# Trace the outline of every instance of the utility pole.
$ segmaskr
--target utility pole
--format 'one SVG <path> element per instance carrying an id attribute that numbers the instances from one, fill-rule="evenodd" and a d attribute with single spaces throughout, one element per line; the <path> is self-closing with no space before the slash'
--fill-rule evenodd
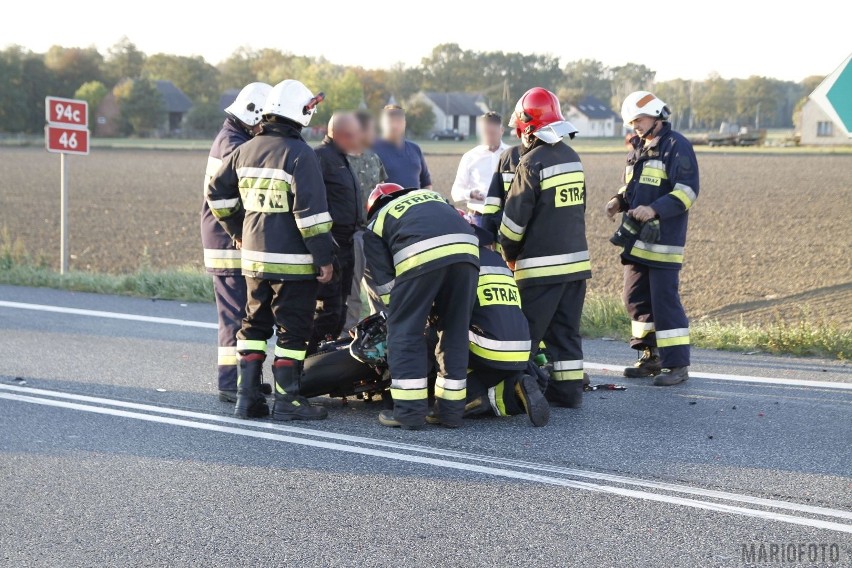
<path id="1" fill-rule="evenodd" d="M 758 102 L 756 106 L 755 129 L 759 131 L 760 125 L 760 117 L 761 101 L 758 101 Z"/>

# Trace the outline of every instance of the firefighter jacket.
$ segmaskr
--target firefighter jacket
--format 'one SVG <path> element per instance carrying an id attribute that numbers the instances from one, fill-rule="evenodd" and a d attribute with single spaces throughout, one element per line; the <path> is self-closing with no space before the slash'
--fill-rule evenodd
<path id="1" fill-rule="evenodd" d="M 634 148 L 629 155 L 625 175 L 625 185 L 619 192 L 623 197 L 622 208 L 632 209 L 643 205 L 652 207 L 660 220 L 660 237 L 657 243 L 645 243 L 636 237 L 632 243 L 624 249 L 622 256 L 624 260 L 661 268 L 678 269 L 682 267 L 688 222 L 688 211 L 697 198 L 699 190 L 699 174 L 697 161 L 691 143 L 682 135 L 672 130 L 669 122 L 664 122 L 659 134 L 649 146 L 645 146 L 643 140 L 637 136 L 630 141 Z"/>
<path id="2" fill-rule="evenodd" d="M 504 370 L 521 370 L 526 368 L 530 357 L 531 343 L 528 323 L 521 308 L 520 294 L 512 273 L 499 254 L 485 247 L 480 247 L 480 268 L 476 299 L 469 328 L 470 366 L 483 367 Z"/>
<path id="3" fill-rule="evenodd" d="M 205 268 L 209 273 L 219 275 L 234 275 L 240 273 L 240 251 L 236 249 L 232 238 L 219 223 L 211 211 L 206 199 L 206 192 L 210 181 L 220 168 L 224 159 L 238 147 L 251 138 L 248 132 L 234 119 L 229 117 L 225 122 L 213 142 L 208 158 L 203 193 L 200 224 Z"/>
<path id="4" fill-rule="evenodd" d="M 591 271 L 585 229 L 586 194 L 583 167 L 576 152 L 563 142 L 549 145 L 537 139 L 532 148 L 523 153 L 506 199 L 499 237 L 505 259 L 515 262 L 515 277 L 519 287 L 572 281 L 591 278 Z"/>
<path id="5" fill-rule="evenodd" d="M 230 154 L 212 178 L 207 191 L 207 198 L 210 209 L 231 237 L 242 240 L 242 271 L 245 276 L 274 280 L 312 280 L 317 272 L 316 267 L 331 264 L 333 257 L 333 242 L 330 232 L 332 221 L 327 206 L 325 188 L 318 160 L 314 152 L 305 142 L 296 127 L 283 123 L 264 123 L 262 132 Z"/>
<path id="6" fill-rule="evenodd" d="M 395 284 L 418 276 L 429 271 L 456 263 L 467 262 L 478 266 L 478 240 L 469 224 L 441 195 L 430 190 L 414 190 L 393 200 L 377 212 L 364 234 L 364 248 L 368 267 L 366 273 L 387 305 L 392 297 L 391 292 Z"/>
<path id="7" fill-rule="evenodd" d="M 500 156 L 497 168 L 493 175 L 487 194 L 483 211 L 482 227 L 494 234 L 496 240 L 499 231 L 505 199 L 513 180 L 520 157 L 521 146 L 517 145 L 506 149 Z"/>

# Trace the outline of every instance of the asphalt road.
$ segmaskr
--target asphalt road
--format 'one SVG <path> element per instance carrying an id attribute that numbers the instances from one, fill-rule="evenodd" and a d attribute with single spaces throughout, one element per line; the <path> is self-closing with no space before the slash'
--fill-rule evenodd
<path id="1" fill-rule="evenodd" d="M 852 367 L 833 361 L 695 351 L 692 379 L 682 386 L 661 389 L 602 370 L 629 362 L 632 352 L 617 342 L 587 341 L 585 348 L 593 383 L 626 383 L 628 390 L 588 392 L 582 410 L 555 410 L 547 428 L 531 429 L 524 418 L 469 420 L 463 429 L 407 432 L 383 428 L 376 423 L 377 406 L 357 401 L 335 406 L 326 422 L 292 425 L 231 419 L 229 406 L 215 398 L 215 313 L 212 306 L 91 295 L 39 289 L 0 286 L 0 566 L 720 566 L 852 566 Z M 775 545 L 776 557 L 763 562 L 761 544 L 768 556 Z"/>

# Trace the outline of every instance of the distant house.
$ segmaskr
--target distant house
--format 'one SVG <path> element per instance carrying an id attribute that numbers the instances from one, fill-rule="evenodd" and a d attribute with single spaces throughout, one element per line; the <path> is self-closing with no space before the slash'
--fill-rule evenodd
<path id="1" fill-rule="evenodd" d="M 472 137 L 476 136 L 476 118 L 489 110 L 482 95 L 460 92 L 439 92 L 425 91 L 417 94 L 413 99 L 425 102 L 431 106 L 435 116 L 435 122 L 433 132 L 447 129 L 456 130 L 465 136 Z"/>
<path id="2" fill-rule="evenodd" d="M 809 99 L 801 109 L 800 136 L 800 143 L 804 145 L 848 145 L 852 142 L 832 119 L 814 100 Z"/>
<path id="3" fill-rule="evenodd" d="M 578 130 L 581 137 L 613 137 L 621 135 L 621 118 L 606 104 L 598 98 L 591 96 L 586 96 L 576 104 L 569 105 L 565 113 L 566 119 L 572 123 Z"/>
<path id="4" fill-rule="evenodd" d="M 809 96 L 802 109 L 798 123 L 800 130 L 800 143 L 808 145 L 852 145 L 852 54 L 850 54 L 838 68 L 823 80 Z"/>
<path id="5" fill-rule="evenodd" d="M 172 81 L 158 80 L 153 83 L 161 96 L 166 113 L 162 128 L 155 134 L 167 136 L 180 130 L 185 115 L 192 108 L 192 102 Z M 121 135 L 121 110 L 119 101 L 115 97 L 114 92 L 110 91 L 103 99 L 95 111 L 96 123 L 94 135 L 98 137 L 116 137 Z"/>
<path id="6" fill-rule="evenodd" d="M 164 105 L 168 115 L 167 122 L 167 129 L 169 133 L 179 130 L 186 114 L 193 106 L 191 99 L 171 81 L 163 80 L 156 80 L 155 85 L 163 99 Z"/>

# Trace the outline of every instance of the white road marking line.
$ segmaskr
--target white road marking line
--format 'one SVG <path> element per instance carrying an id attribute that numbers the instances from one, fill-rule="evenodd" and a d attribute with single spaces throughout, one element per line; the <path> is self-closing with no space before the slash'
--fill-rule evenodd
<path id="1" fill-rule="evenodd" d="M 302 438 L 272 433 L 141 413 L 8 393 L 0 393 L 1 399 L 62 408 L 196 429 L 281 442 L 298 445 L 432 466 L 545 484 L 610 494 L 649 501 L 686 506 L 693 508 L 762 519 L 852 534 L 852 525 L 709 502 L 691 499 L 551 477 L 530 473 L 427 457 L 410 455 L 382 450 Z"/>
<path id="2" fill-rule="evenodd" d="M 0 301 L 0 307 L 93 317 L 143 322 L 149 323 L 208 329 L 218 329 L 218 324 L 198 321 L 146 316 L 134 314 L 83 309 L 37 304 L 4 301 Z M 839 390 L 852 390 L 852 382 L 815 381 L 728 374 L 708 373 L 690 371 L 690 376 L 694 378 L 729 381 L 830 389 Z M 619 373 L 623 371 L 624 366 L 586 362 L 583 366 L 587 369 Z"/>
<path id="3" fill-rule="evenodd" d="M 689 374 L 691 378 L 767 384 L 789 386 L 793 386 L 842 390 L 852 390 L 852 383 L 844 382 L 818 381 L 763 377 L 744 375 L 724 374 L 701 372 L 697 372 L 690 369 Z M 585 362 L 583 368 L 602 371 L 613 372 L 620 374 L 623 372 L 624 365 L 620 366 L 616 365 Z"/>
<path id="4" fill-rule="evenodd" d="M 244 427 L 254 427 L 374 446 L 487 463 L 602 481 L 649 488 L 704 497 L 745 503 L 753 505 L 852 520 L 852 511 L 848 511 L 774 500 L 727 492 L 596 472 L 463 452 L 350 435 L 260 421 L 247 421 L 231 417 L 98 397 L 27 387 L 0 384 L 0 389 L 28 394 L 107 405 L 131 409 L 237 425 Z"/>
<path id="5" fill-rule="evenodd" d="M 210 329 L 218 329 L 218 325 L 214 323 L 178 319 L 147 316 L 133 314 L 73 308 L 35 304 L 4 301 L 0 301 L 0 307 L 74 315 L 131 321 L 199 328 Z"/>

